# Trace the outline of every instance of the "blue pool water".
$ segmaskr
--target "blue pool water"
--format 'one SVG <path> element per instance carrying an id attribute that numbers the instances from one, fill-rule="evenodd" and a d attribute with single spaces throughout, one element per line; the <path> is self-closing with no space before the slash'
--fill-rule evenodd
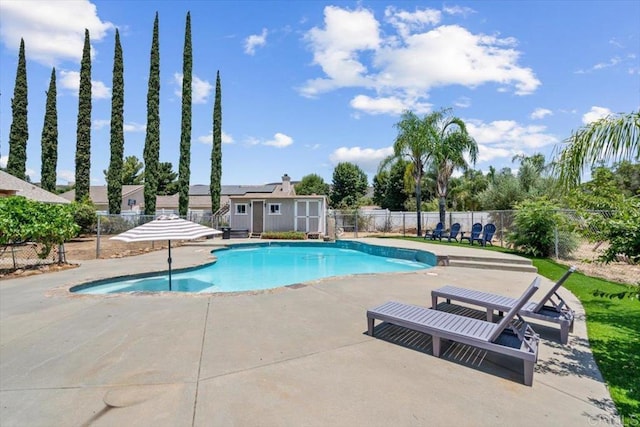
<path id="1" fill-rule="evenodd" d="M 429 268 L 435 265 L 435 256 L 428 252 L 369 245 L 357 242 L 340 241 L 335 243 L 279 243 L 248 245 L 234 245 L 229 248 L 215 251 L 217 262 L 203 266 L 178 272 L 174 271 L 172 275 L 172 290 L 180 292 L 234 292 L 267 289 L 315 280 L 328 277 L 356 274 L 412 271 Z M 97 294 L 131 292 L 168 291 L 168 275 L 156 275 L 151 276 L 122 278 L 86 284 L 72 288 L 71 292 Z"/>

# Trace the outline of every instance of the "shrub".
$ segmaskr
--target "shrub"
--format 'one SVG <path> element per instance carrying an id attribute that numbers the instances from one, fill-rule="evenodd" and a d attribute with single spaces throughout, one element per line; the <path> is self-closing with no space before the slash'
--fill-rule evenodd
<path id="1" fill-rule="evenodd" d="M 559 250 L 565 257 L 578 246 L 571 232 L 566 218 L 557 212 L 557 207 L 545 199 L 535 201 L 527 200 L 517 205 L 512 230 L 507 234 L 506 239 L 516 249 L 528 255 L 539 257 L 549 257 L 555 253 L 555 230 L 558 229 Z"/>
<path id="2" fill-rule="evenodd" d="M 131 220 L 118 216 L 111 215 L 109 216 L 100 216 L 100 233 L 109 235 L 114 234 L 118 234 L 126 231 L 134 227 L 134 225 Z"/>
<path id="3" fill-rule="evenodd" d="M 306 233 L 302 232 L 290 231 L 284 232 L 264 232 L 260 235 L 262 239 L 285 240 L 306 240 Z"/>
<path id="4" fill-rule="evenodd" d="M 632 197 L 619 202 L 616 210 L 611 218 L 606 218 L 600 215 L 593 215 L 588 220 L 589 227 L 599 231 L 597 238 L 600 240 L 605 240 L 609 242 L 609 246 L 598 260 L 607 263 L 616 260 L 620 256 L 627 259 L 629 263 L 640 263 L 640 197 Z"/>
<path id="5" fill-rule="evenodd" d="M 74 202 L 71 204 L 75 223 L 80 227 L 79 233 L 84 234 L 93 232 L 97 223 L 97 217 L 95 205 L 91 201 L 91 200 L 87 198 L 80 202 Z"/>

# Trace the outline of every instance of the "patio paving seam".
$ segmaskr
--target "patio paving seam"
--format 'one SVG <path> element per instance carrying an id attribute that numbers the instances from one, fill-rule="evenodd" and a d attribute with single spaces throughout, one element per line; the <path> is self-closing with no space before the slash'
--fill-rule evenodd
<path id="1" fill-rule="evenodd" d="M 198 370 L 195 383 L 195 392 L 193 408 L 192 413 L 192 426 L 195 426 L 198 397 L 201 369 L 202 371 L 202 364 L 204 352 L 208 321 L 211 307 L 211 297 L 208 298 L 207 304 L 207 308 L 205 317 L 203 330 L 201 343 L 200 348 L 200 354 L 198 362 Z"/>
<path id="2" fill-rule="evenodd" d="M 208 381 L 229 376 L 261 369 L 267 367 L 274 366 L 280 364 L 303 359 L 314 356 L 329 353 L 334 351 L 367 343 L 375 340 L 369 336 L 361 341 L 355 342 L 325 350 L 317 351 L 279 360 L 264 364 L 256 365 L 251 367 L 210 376 L 198 379 L 198 382 L 203 381 Z"/>

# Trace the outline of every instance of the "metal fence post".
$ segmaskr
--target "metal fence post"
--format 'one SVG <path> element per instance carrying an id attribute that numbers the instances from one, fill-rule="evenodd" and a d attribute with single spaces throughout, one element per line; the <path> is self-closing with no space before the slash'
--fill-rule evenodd
<path id="1" fill-rule="evenodd" d="M 355 216 L 354 233 L 354 237 L 357 238 L 358 238 L 358 215 L 359 209 L 356 209 L 355 212 Z"/>
<path id="2" fill-rule="evenodd" d="M 99 259 L 100 255 L 100 239 L 101 233 L 100 235 L 101 229 L 101 216 L 99 213 L 97 216 L 97 230 L 96 249 L 96 259 Z"/>
<path id="3" fill-rule="evenodd" d="M 501 247 L 504 247 L 503 236 L 504 238 L 504 221 L 503 219 L 504 211 L 500 211 L 500 243 Z"/>
<path id="4" fill-rule="evenodd" d="M 557 261 L 559 258 L 559 239 L 558 228 L 556 227 L 554 227 L 554 231 L 555 249 L 555 257 Z"/>

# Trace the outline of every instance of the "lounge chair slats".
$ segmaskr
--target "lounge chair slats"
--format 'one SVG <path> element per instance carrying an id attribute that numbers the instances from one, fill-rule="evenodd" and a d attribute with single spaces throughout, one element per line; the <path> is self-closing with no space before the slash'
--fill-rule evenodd
<path id="1" fill-rule="evenodd" d="M 537 360 L 538 348 L 538 336 L 534 334 L 531 328 L 524 322 L 518 328 L 513 322 L 522 306 L 526 303 L 539 287 L 539 279 L 536 279 L 525 292 L 501 322 L 496 323 L 423 307 L 392 301 L 387 302 L 367 311 L 368 334 L 373 336 L 375 319 L 431 335 L 433 339 L 433 354 L 438 358 L 440 354 L 441 339 L 452 341 L 510 356 L 523 360 L 524 368 L 524 384 L 532 385 L 534 365 Z"/>
<path id="2" fill-rule="evenodd" d="M 564 300 L 558 295 L 557 291 L 571 273 L 576 269 L 572 266 L 554 285 L 547 293 L 540 302 L 529 301 L 524 304 L 518 313 L 525 317 L 556 323 L 560 325 L 560 341 L 565 345 L 568 341 L 568 336 L 573 327 L 575 312 L 569 308 Z M 432 291 L 432 308 L 437 308 L 438 298 L 444 298 L 448 303 L 452 300 L 483 307 L 487 310 L 487 321 L 493 321 L 493 311 L 506 312 L 512 309 L 517 304 L 518 299 L 471 289 L 451 286 L 445 286 Z"/>

